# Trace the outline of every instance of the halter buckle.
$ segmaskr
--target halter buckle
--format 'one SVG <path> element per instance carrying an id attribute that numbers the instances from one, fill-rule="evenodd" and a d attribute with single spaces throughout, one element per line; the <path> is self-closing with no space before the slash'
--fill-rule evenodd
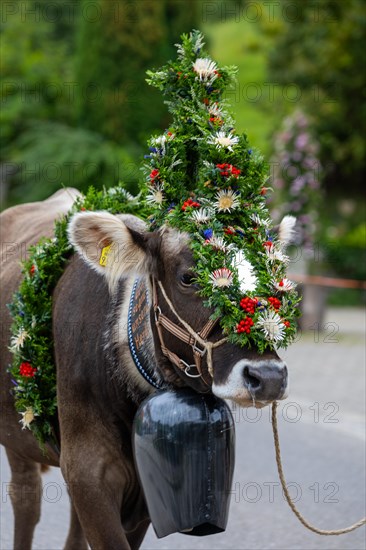
<path id="1" fill-rule="evenodd" d="M 198 347 L 197 342 L 197 340 L 195 340 L 194 344 L 192 346 L 193 351 L 198 354 L 202 357 L 204 356 L 207 351 L 207 348 L 202 349 Z"/>

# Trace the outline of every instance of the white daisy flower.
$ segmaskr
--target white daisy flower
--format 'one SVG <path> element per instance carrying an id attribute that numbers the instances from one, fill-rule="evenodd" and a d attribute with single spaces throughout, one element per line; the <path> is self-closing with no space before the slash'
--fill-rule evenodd
<path id="1" fill-rule="evenodd" d="M 217 68 L 217 64 L 209 58 L 197 58 L 193 65 L 193 69 L 198 75 L 201 81 L 209 81 L 207 80 L 214 81 L 217 76 L 216 72 Z"/>
<path id="2" fill-rule="evenodd" d="M 261 328 L 265 335 L 267 339 L 273 342 L 279 342 L 283 340 L 285 336 L 285 326 L 280 317 L 275 311 L 265 311 L 259 315 L 257 323 Z"/>
<path id="3" fill-rule="evenodd" d="M 191 217 L 195 223 L 199 225 L 199 224 L 208 222 L 212 217 L 212 211 L 211 211 L 207 208 L 201 208 L 192 212 Z"/>
<path id="4" fill-rule="evenodd" d="M 29 333 L 22 327 L 21 327 L 17 335 L 11 337 L 9 350 L 13 353 L 17 352 L 22 348 L 24 344 L 26 339 L 30 337 Z"/>
<path id="5" fill-rule="evenodd" d="M 254 269 L 252 265 L 244 256 L 243 252 L 239 251 L 235 257 L 235 266 L 238 270 L 239 280 L 240 284 L 240 288 L 243 293 L 251 292 L 256 290 L 258 281 L 254 273 Z"/>
<path id="6" fill-rule="evenodd" d="M 150 189 L 149 193 L 146 197 L 146 200 L 149 204 L 154 205 L 158 205 L 156 206 L 161 207 L 164 201 L 164 195 L 163 191 L 164 185 L 162 184 L 158 184 L 154 187 Z"/>
<path id="7" fill-rule="evenodd" d="M 282 250 L 277 247 L 273 245 L 274 246 L 266 246 L 265 249 L 266 254 L 269 260 L 274 261 L 279 261 L 287 264 L 289 261 L 289 257 L 282 252 Z"/>
<path id="8" fill-rule="evenodd" d="M 233 209 L 240 207 L 239 195 L 232 190 L 220 190 L 216 195 L 216 201 L 214 204 L 215 209 L 218 211 L 225 211 L 229 212 Z"/>
<path id="9" fill-rule="evenodd" d="M 228 149 L 229 151 L 233 151 L 233 146 L 239 143 L 239 137 L 235 136 L 230 131 L 227 135 L 224 131 L 219 131 L 207 142 L 214 145 L 219 149 Z"/>
<path id="10" fill-rule="evenodd" d="M 30 429 L 30 425 L 34 420 L 36 416 L 38 416 L 39 415 L 35 414 L 32 407 L 26 407 L 26 410 L 19 413 L 23 416 L 22 417 L 19 421 L 22 425 L 23 430 L 27 428 Z"/>
<path id="11" fill-rule="evenodd" d="M 228 252 L 233 249 L 235 245 L 226 243 L 223 237 L 213 235 L 211 238 L 206 241 L 205 245 L 209 245 L 213 247 L 212 248 L 216 250 L 220 250 L 224 252 Z"/>
<path id="12" fill-rule="evenodd" d="M 220 108 L 219 104 L 215 102 L 216 103 L 211 103 L 208 107 L 208 111 L 211 116 L 214 117 L 222 117 L 223 114 L 221 109 Z"/>
<path id="13" fill-rule="evenodd" d="M 280 281 L 275 283 L 274 286 L 278 291 L 285 292 L 295 289 L 297 285 L 292 281 L 286 278 L 284 278 Z"/>
<path id="14" fill-rule="evenodd" d="M 264 227 L 269 227 L 271 223 L 271 220 L 268 218 L 262 218 L 256 214 L 251 214 L 250 217 L 253 222 L 258 225 L 260 225 Z"/>
<path id="15" fill-rule="evenodd" d="M 226 268 L 222 268 L 215 270 L 210 276 L 212 283 L 214 287 L 228 287 L 232 285 L 233 281 L 233 276 L 231 270 L 230 270 Z"/>

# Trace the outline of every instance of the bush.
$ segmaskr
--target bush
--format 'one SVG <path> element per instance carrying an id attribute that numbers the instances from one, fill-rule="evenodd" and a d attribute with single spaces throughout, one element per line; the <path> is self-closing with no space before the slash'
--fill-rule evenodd
<path id="1" fill-rule="evenodd" d="M 366 223 L 363 222 L 336 239 L 328 239 L 323 243 L 326 260 L 336 274 L 343 277 L 352 278 L 359 280 L 366 280 Z"/>
<path id="2" fill-rule="evenodd" d="M 29 124 L 27 128 L 17 140 L 11 153 L 12 162 L 18 167 L 18 172 L 13 179 L 11 193 L 12 202 L 23 202 L 43 199 L 62 186 L 72 186 L 84 191 L 92 184 L 97 188 L 114 186 L 120 181 L 124 181 L 130 190 L 134 192 L 139 176 L 139 170 L 133 155 L 114 143 L 107 140 L 100 134 L 80 128 L 75 128 L 55 122 L 34 122 Z"/>

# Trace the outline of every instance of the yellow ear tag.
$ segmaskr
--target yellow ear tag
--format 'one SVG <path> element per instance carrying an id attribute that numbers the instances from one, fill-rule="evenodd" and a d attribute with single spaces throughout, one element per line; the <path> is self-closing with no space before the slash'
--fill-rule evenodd
<path id="1" fill-rule="evenodd" d="M 100 258 L 99 263 L 101 266 L 106 267 L 107 263 L 107 258 L 109 253 L 112 246 L 112 244 L 108 245 L 102 249 Z"/>

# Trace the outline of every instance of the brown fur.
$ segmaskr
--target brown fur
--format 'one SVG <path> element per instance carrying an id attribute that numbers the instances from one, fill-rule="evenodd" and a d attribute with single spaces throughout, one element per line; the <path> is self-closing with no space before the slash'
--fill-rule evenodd
<path id="1" fill-rule="evenodd" d="M 70 260 L 55 290 L 53 298 L 53 330 L 57 371 L 57 389 L 61 439 L 61 459 L 50 449 L 43 455 L 30 431 L 21 429 L 10 392 L 10 381 L 6 369 L 11 360 L 8 350 L 11 320 L 6 306 L 21 280 L 19 261 L 22 251 L 43 236 L 52 236 L 54 218 L 68 210 L 72 202 L 72 192 L 65 190 L 44 202 L 19 206 L 1 214 L 3 249 L 1 359 L 1 442 L 6 448 L 12 472 L 12 499 L 15 517 L 14 549 L 30 550 L 34 527 L 39 519 L 40 508 L 21 496 L 23 486 L 29 489 L 26 494 L 40 490 L 40 465 L 61 466 L 72 500 L 71 525 L 65 548 L 86 549 L 86 539 L 93 548 L 104 550 L 139 548 L 150 521 L 134 466 L 131 439 L 132 422 L 139 404 L 152 390 L 135 368 L 128 348 L 126 324 L 126 310 L 132 281 L 136 273 L 145 277 L 148 286 L 151 276 L 162 282 L 166 292 L 182 319 L 187 319 L 194 330 L 199 331 L 210 316 L 193 286 L 185 288 L 180 278 L 192 268 L 192 255 L 187 245 L 187 236 L 170 229 L 154 233 L 147 233 L 141 221 L 129 216 L 77 214 L 70 227 L 70 238 L 79 253 Z M 223 388 L 233 367 L 246 360 L 250 364 L 257 361 L 256 353 L 226 344 L 214 351 L 214 384 Z M 155 327 L 152 322 L 154 340 L 151 344 L 151 354 L 155 355 L 158 376 L 177 385 L 188 385 L 201 392 L 210 390 L 201 380 L 189 378 L 162 355 Z M 273 353 L 262 357 L 262 363 L 267 362 L 265 370 L 266 392 L 272 399 L 281 397 L 277 390 L 271 394 L 271 369 L 279 372 L 277 355 Z M 192 363 L 192 348 L 167 333 L 165 343 L 187 363 Z M 97 250 L 114 241 L 114 267 L 99 268 Z M 248 395 L 248 384 L 239 375 L 240 385 L 234 388 L 238 395 Z M 213 341 L 223 338 L 218 324 L 209 339 Z M 160 294 L 159 305 L 168 316 L 173 316 Z M 202 365 L 207 376 L 207 364 Z"/>

